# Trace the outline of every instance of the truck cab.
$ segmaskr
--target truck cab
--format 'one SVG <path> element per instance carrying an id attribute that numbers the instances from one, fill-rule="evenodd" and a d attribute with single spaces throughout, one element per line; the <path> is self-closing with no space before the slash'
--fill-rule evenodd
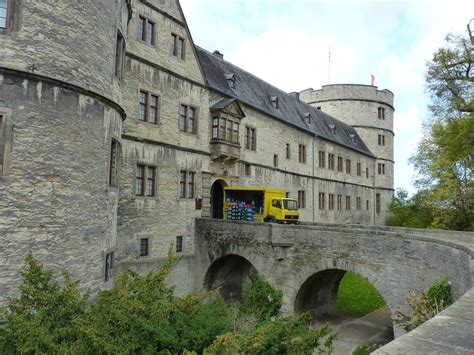
<path id="1" fill-rule="evenodd" d="M 282 223 L 295 224 L 298 222 L 299 216 L 298 205 L 296 199 L 284 198 L 272 198 L 271 204 L 267 218 L 267 221 Z"/>

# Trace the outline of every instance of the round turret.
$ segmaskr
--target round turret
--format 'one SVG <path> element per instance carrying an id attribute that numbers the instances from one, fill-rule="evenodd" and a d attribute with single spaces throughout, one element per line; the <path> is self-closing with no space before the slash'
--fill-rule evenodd
<path id="1" fill-rule="evenodd" d="M 394 184 L 394 136 L 393 127 L 394 109 L 393 102 L 394 96 L 392 92 L 386 89 L 380 90 L 375 86 L 352 84 L 335 84 L 323 86 L 320 90 L 308 89 L 300 92 L 300 99 L 320 109 L 324 112 L 354 127 L 361 138 L 376 157 L 373 170 L 374 186 L 376 191 L 375 202 L 376 208 L 379 212 L 375 217 L 377 223 L 383 224 L 386 217 L 386 208 L 393 194 Z"/>
<path id="2" fill-rule="evenodd" d="M 111 0 L 89 1 L 66 0 L 58 1 L 45 0 L 41 1 L 7 1 L 6 20 L 0 17 L 0 128 L 0 303 L 5 302 L 5 296 L 16 293 L 25 254 L 30 251 L 50 268 L 70 271 L 74 279 L 81 279 L 81 285 L 95 290 L 112 282 L 113 272 L 113 253 L 116 244 L 117 168 L 124 110 L 120 106 L 121 70 L 124 56 L 124 41 L 120 34 L 126 34 L 130 10 L 129 0 Z"/>

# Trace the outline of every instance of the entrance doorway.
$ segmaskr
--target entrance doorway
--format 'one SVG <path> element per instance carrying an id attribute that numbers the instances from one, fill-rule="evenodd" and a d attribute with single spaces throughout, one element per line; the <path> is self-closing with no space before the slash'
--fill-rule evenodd
<path id="1" fill-rule="evenodd" d="M 217 219 L 223 219 L 224 187 L 228 186 L 224 180 L 217 180 L 212 184 L 211 191 L 211 212 L 212 218 Z"/>

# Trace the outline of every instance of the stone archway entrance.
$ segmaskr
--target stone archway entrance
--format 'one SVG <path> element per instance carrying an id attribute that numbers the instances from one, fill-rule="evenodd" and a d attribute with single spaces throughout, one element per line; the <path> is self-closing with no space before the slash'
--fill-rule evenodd
<path id="1" fill-rule="evenodd" d="M 219 219 L 223 219 L 224 188 L 228 184 L 223 180 L 216 180 L 211 187 L 211 214 L 212 218 Z"/>
<path id="2" fill-rule="evenodd" d="M 258 273 L 255 267 L 246 259 L 237 255 L 231 254 L 216 260 L 209 268 L 205 276 L 204 285 L 205 289 L 210 290 L 218 288 L 225 301 L 230 303 L 241 299 L 243 285 L 247 280 L 255 278 Z"/>

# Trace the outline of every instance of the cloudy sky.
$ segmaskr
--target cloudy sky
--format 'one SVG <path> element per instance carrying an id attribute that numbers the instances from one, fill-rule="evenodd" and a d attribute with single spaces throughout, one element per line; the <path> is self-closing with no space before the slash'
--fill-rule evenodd
<path id="1" fill-rule="evenodd" d="M 300 91 L 309 87 L 317 89 L 326 84 L 347 83 L 370 84 L 370 73 L 375 75 L 375 84 L 380 89 L 388 89 L 395 93 L 395 186 L 414 192 L 413 182 L 414 171 L 407 161 L 414 151 L 421 134 L 421 122 L 427 115 L 426 109 L 428 102 L 424 89 L 425 64 L 442 44 L 447 32 L 465 33 L 467 24 L 474 16 L 474 0 L 420 0 L 402 1 L 368 0 L 358 1 L 340 0 L 180 0 L 195 43 L 211 51 L 217 49 L 224 53 L 225 59 L 288 92 Z M 329 46 L 331 50 L 331 64 L 328 76 L 328 60 Z"/>

